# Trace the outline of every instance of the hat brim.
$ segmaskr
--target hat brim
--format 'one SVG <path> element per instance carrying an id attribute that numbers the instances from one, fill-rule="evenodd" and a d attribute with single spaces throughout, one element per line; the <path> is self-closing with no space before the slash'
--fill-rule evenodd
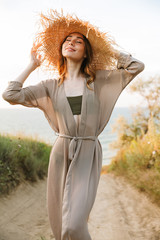
<path id="1" fill-rule="evenodd" d="M 93 54 L 93 59 L 91 65 L 95 70 L 104 69 L 109 69 L 115 67 L 115 57 L 113 47 L 116 43 L 107 33 L 100 32 L 98 28 L 92 25 L 88 22 L 81 20 L 77 17 L 74 17 L 70 15 L 64 16 L 62 11 L 61 14 L 54 10 L 50 10 L 48 17 L 41 13 L 41 21 L 40 21 L 42 29 L 37 35 L 36 40 L 38 43 L 38 50 L 43 57 L 45 64 L 51 68 L 57 70 L 57 63 L 60 56 L 60 48 L 64 40 L 70 33 L 77 32 L 83 34 L 89 41 L 92 48 Z"/>

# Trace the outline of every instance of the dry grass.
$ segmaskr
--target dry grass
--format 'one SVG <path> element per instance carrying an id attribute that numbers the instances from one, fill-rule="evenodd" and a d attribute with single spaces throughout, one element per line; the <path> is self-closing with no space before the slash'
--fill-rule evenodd
<path id="1" fill-rule="evenodd" d="M 153 123 L 150 123 L 149 129 L 148 133 L 141 138 L 132 141 L 129 146 L 124 147 L 124 148 L 119 150 L 116 157 L 114 158 L 109 166 L 103 166 L 101 174 L 112 172 L 116 175 L 122 176 L 127 179 L 127 180 L 141 191 L 145 192 L 149 196 L 152 201 L 156 203 L 160 206 L 160 133 L 155 130 Z"/>

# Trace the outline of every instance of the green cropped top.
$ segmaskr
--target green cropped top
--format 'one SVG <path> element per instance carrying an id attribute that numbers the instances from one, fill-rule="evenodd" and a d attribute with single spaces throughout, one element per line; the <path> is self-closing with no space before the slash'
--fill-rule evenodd
<path id="1" fill-rule="evenodd" d="M 69 103 L 72 111 L 73 115 L 77 115 L 81 114 L 81 110 L 82 100 L 82 95 L 80 96 L 67 97 Z"/>

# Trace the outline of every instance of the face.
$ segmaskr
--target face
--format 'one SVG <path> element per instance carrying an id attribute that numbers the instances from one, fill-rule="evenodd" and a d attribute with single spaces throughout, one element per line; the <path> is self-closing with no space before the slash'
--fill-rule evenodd
<path id="1" fill-rule="evenodd" d="M 73 60 L 78 62 L 83 60 L 86 56 L 85 49 L 85 43 L 83 39 L 83 35 L 79 33 L 70 33 L 72 34 L 68 35 L 62 46 L 62 54 L 66 59 L 69 58 Z"/>

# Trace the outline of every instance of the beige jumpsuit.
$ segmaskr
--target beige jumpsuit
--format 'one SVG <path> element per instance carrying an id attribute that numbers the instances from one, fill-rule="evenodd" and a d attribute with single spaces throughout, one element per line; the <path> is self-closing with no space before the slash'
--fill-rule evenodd
<path id="1" fill-rule="evenodd" d="M 88 228 L 87 221 L 95 200 L 102 164 L 102 149 L 99 141 L 98 136 L 103 130 L 109 120 L 111 114 L 115 104 L 121 92 L 134 77 L 144 69 L 144 64 L 127 54 L 121 53 L 118 61 L 116 70 L 100 70 L 96 72 L 96 79 L 91 85 L 93 91 L 84 86 L 82 102 L 81 118 L 78 129 L 73 115 L 64 91 L 64 84 L 57 86 L 58 81 L 54 79 L 43 81 L 36 85 L 22 88 L 22 83 L 11 81 L 3 94 L 3 98 L 12 104 L 21 104 L 28 107 L 36 107 L 41 109 L 44 113 L 50 125 L 54 131 L 60 134 L 56 140 L 51 151 L 48 172 L 47 194 L 48 210 L 49 218 L 51 227 L 56 240 L 90 240 L 92 239 L 89 233 Z"/>

